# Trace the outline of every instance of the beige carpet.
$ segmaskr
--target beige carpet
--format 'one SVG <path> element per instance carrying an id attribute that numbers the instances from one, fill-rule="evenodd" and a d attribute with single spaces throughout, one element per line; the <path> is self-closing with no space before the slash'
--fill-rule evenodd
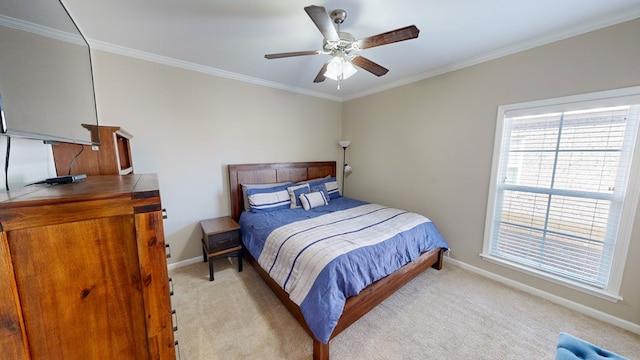
<path id="1" fill-rule="evenodd" d="M 331 341 L 330 353 L 332 360 L 375 359 L 554 359 L 558 332 L 564 331 L 632 359 L 640 359 L 640 336 L 482 277 L 450 264 L 446 264 L 442 271 L 430 269 L 423 273 Z M 215 282 L 209 282 L 207 264 L 199 263 L 170 271 L 174 286 L 173 306 L 177 310 L 179 351 L 181 360 L 210 359 L 312 359 L 312 340 L 283 306 L 250 265 L 246 264 L 242 273 L 238 273 L 235 259 L 219 259 L 215 261 Z"/>

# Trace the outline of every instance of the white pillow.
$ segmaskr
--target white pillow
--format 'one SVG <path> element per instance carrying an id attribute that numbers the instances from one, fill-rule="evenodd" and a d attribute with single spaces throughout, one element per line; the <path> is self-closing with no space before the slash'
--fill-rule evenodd
<path id="1" fill-rule="evenodd" d="M 291 202 L 291 204 L 290 208 L 292 209 L 301 207 L 301 203 L 299 197 L 301 194 L 310 192 L 309 184 L 301 184 L 303 185 L 292 186 L 287 188 L 287 190 L 289 194 Z"/>
<path id="2" fill-rule="evenodd" d="M 328 202 L 323 192 L 313 192 L 309 193 L 300 195 L 300 200 L 305 211 L 317 207 L 321 206 L 328 205 Z"/>

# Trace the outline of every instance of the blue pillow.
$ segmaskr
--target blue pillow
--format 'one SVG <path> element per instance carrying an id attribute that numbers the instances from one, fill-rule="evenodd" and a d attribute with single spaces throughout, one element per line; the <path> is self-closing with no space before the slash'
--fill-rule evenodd
<path id="1" fill-rule="evenodd" d="M 326 188 L 323 191 L 328 200 L 337 198 L 341 196 L 338 188 L 337 181 L 335 177 L 326 177 L 328 178 L 323 178 L 319 180 L 315 180 L 309 183 L 312 190 L 317 186 L 322 185 Z"/>
<path id="2" fill-rule="evenodd" d="M 264 212 L 290 208 L 291 202 L 289 194 L 287 190 L 288 185 L 283 185 L 267 188 L 258 188 L 248 189 L 247 192 L 250 207 L 252 212 Z"/>
<path id="3" fill-rule="evenodd" d="M 316 179 L 309 181 L 309 185 L 312 186 L 323 184 L 327 182 L 336 181 L 336 178 L 334 177 L 324 177 L 326 178 Z"/>
<path id="4" fill-rule="evenodd" d="M 301 207 L 301 205 L 299 197 L 301 194 L 305 194 L 310 192 L 310 189 L 308 184 L 301 184 L 303 185 L 288 186 L 287 190 L 289 194 L 291 202 L 291 206 L 290 206 L 292 209 Z"/>
<path id="5" fill-rule="evenodd" d="M 300 195 L 310 193 L 310 191 L 309 187 L 305 187 L 294 190 L 294 195 L 296 202 L 296 206 L 298 207 L 302 206 L 300 200 Z"/>

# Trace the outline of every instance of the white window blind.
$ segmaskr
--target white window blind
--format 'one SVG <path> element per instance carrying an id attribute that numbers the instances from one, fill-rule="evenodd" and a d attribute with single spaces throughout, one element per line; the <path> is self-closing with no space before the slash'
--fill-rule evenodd
<path id="1" fill-rule="evenodd" d="M 620 99 L 614 98 L 608 103 L 617 105 L 606 107 L 607 101 L 572 102 L 567 104 L 553 103 L 553 112 L 540 111 L 545 107 L 533 106 L 528 116 L 526 106 L 504 111 L 500 130 L 502 135 L 495 154 L 492 187 L 490 193 L 486 235 L 483 256 L 514 264 L 519 268 L 589 287 L 609 291 L 612 266 L 616 261 L 624 261 L 626 254 L 622 254 L 618 245 L 632 162 L 638 127 L 640 100 L 630 97 L 637 102 L 619 106 Z"/>

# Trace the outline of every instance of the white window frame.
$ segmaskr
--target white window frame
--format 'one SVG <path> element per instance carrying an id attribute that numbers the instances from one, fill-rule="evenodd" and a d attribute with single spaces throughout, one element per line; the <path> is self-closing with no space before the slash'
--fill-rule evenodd
<path id="1" fill-rule="evenodd" d="M 505 123 L 505 114 L 521 111 L 531 115 L 561 111 L 568 111 L 571 104 L 576 104 L 576 110 L 585 105 L 589 108 L 632 104 L 640 104 L 640 86 L 597 92 L 564 97 L 506 105 L 498 106 L 496 133 L 495 137 L 491 176 L 485 224 L 483 250 L 480 256 L 485 260 L 559 284 L 614 302 L 622 300 L 620 290 L 632 232 L 634 220 L 640 196 L 640 135 L 638 130 L 639 126 L 635 129 L 635 145 L 633 150 L 627 186 L 626 196 L 622 206 L 622 213 L 612 260 L 612 264 L 607 285 L 603 289 L 538 270 L 517 263 L 491 254 L 491 240 L 493 236 L 493 229 L 495 213 L 498 209 L 497 199 L 498 175 L 503 147 L 503 134 Z"/>

